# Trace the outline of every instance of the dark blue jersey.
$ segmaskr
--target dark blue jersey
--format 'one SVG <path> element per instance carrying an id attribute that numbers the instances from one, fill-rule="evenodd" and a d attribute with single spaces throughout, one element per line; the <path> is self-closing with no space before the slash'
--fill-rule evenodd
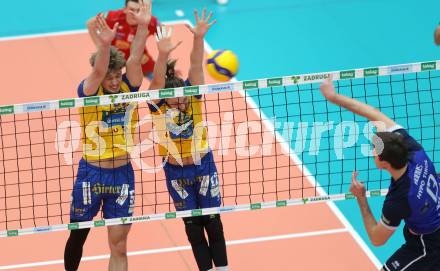
<path id="1" fill-rule="evenodd" d="M 433 232 L 440 227 L 440 192 L 439 194 L 440 181 L 433 164 L 425 152 L 422 146 L 415 141 L 403 128 L 399 127 L 392 132 L 402 135 L 409 149 L 408 165 L 405 174 L 397 180 L 391 180 L 389 191 L 385 199 L 382 212 L 382 223 L 387 227 L 394 229 L 398 226 L 403 219 L 411 231 L 420 234 L 425 234 Z"/>

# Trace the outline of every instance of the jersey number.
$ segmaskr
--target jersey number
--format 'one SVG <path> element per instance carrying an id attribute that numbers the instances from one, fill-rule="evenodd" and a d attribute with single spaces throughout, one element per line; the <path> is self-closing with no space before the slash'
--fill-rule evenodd
<path id="1" fill-rule="evenodd" d="M 427 191 L 428 195 L 432 198 L 435 203 L 437 203 L 437 207 L 436 208 L 437 210 L 440 209 L 440 200 L 438 196 L 439 188 L 436 177 L 434 175 L 430 174 L 428 178 L 427 185 Z"/>

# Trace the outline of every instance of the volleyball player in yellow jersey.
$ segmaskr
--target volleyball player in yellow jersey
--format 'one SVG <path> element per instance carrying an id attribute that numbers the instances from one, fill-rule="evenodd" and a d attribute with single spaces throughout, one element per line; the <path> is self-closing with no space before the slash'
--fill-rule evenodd
<path id="1" fill-rule="evenodd" d="M 190 97 L 185 97 L 156 100 L 149 106 L 152 113 L 155 127 L 159 137 L 160 153 L 164 158 L 164 168 L 168 190 L 174 202 L 177 211 L 202 208 L 217 207 L 221 205 L 218 176 L 214 160 L 206 138 L 206 128 L 202 123 L 202 112 L 203 100 L 201 95 Z M 168 62 L 169 53 L 176 47 L 171 44 L 171 30 L 163 27 L 158 29 L 158 46 L 159 54 L 154 71 L 150 89 L 173 88 L 191 85 L 200 85 L 205 83 L 203 71 L 204 37 L 215 21 L 211 22 L 212 12 L 207 17 L 205 9 L 200 19 L 196 10 L 196 24 L 194 28 L 188 27 L 194 36 L 193 47 L 190 58 L 190 68 L 188 77 L 186 81 L 176 76 L 174 68 L 175 61 Z M 213 261 L 217 270 L 228 270 L 228 265 L 225 240 L 220 214 L 205 216 L 184 218 L 185 229 L 200 271 L 213 270 Z M 208 242 L 205 236 L 205 230 L 208 236 Z"/>
<path id="2" fill-rule="evenodd" d="M 132 133 L 136 124 L 135 105 L 121 104 L 114 105 L 85 107 L 80 109 L 80 117 L 83 130 L 83 158 L 79 163 L 78 171 L 72 194 L 72 201 L 70 218 L 72 222 L 90 221 L 96 216 L 101 206 L 105 219 L 132 216 L 134 204 L 134 173 L 130 162 L 129 151 L 132 144 Z M 123 54 L 114 47 L 110 45 L 115 36 L 118 25 L 110 29 L 102 16 L 98 15 L 93 26 L 89 27 L 89 33 L 92 39 L 96 42 L 97 52 L 92 55 L 91 60 L 92 70 L 88 77 L 79 84 L 78 93 L 80 97 L 113 94 L 138 91 L 143 79 L 141 62 L 148 33 L 148 26 L 151 16 L 151 4 L 142 2 L 139 12 L 132 14 L 138 25 L 137 31 L 131 46 L 131 53 L 126 63 Z M 112 271 L 124 271 L 128 270 L 127 251 L 127 237 L 130 229 L 129 225 L 108 226 L 108 241 L 111 252 L 108 269 Z M 66 245 L 64 258 L 66 271 L 77 270 L 81 259 L 83 246 L 90 229 L 72 230 Z M 126 73 L 121 72 L 125 65 Z"/>

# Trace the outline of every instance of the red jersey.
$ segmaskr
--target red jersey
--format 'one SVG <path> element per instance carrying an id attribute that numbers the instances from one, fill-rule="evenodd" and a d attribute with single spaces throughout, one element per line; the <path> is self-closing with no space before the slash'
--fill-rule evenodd
<path id="1" fill-rule="evenodd" d="M 123 9 L 113 11 L 109 11 L 106 17 L 106 21 L 110 28 L 113 28 L 118 21 L 119 25 L 116 34 L 116 36 L 112 43 L 112 45 L 116 46 L 119 50 L 123 52 L 126 60 L 127 60 L 130 55 L 130 48 L 131 44 L 134 39 L 137 30 L 137 26 L 131 26 L 127 23 L 126 19 L 126 15 Z M 153 73 L 155 61 L 151 57 L 145 47 L 144 54 L 142 61 L 142 70 L 144 74 Z M 152 15 L 149 26 L 148 24 L 149 36 L 156 34 L 156 28 L 158 24 L 158 19 Z"/>

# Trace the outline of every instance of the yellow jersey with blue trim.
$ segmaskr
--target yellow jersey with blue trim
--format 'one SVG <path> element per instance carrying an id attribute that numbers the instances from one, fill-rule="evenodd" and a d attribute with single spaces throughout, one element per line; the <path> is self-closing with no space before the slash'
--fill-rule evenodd
<path id="1" fill-rule="evenodd" d="M 187 109 L 183 111 L 171 107 L 167 104 L 166 99 L 162 99 L 153 103 L 149 103 L 150 110 L 153 117 L 153 121 L 157 135 L 159 146 L 159 154 L 162 156 L 172 155 L 177 161 L 183 158 L 192 157 L 196 160 L 199 160 L 201 154 L 209 152 L 209 145 L 207 139 L 207 129 L 203 124 L 202 107 L 203 101 L 201 95 L 188 97 L 188 102 Z"/>
<path id="2" fill-rule="evenodd" d="M 79 108 L 80 122 L 82 130 L 83 152 L 83 156 L 86 161 L 94 161 L 115 158 L 129 154 L 134 145 L 134 134 L 138 120 L 137 103 L 119 103 L 117 104 L 91 106 Z M 120 93 L 138 92 L 139 87 L 132 87 L 125 73 L 122 78 L 120 89 Z M 78 87 L 78 97 L 85 97 L 83 89 L 84 79 Z M 106 94 L 101 84 L 94 96 L 101 96 Z"/>

